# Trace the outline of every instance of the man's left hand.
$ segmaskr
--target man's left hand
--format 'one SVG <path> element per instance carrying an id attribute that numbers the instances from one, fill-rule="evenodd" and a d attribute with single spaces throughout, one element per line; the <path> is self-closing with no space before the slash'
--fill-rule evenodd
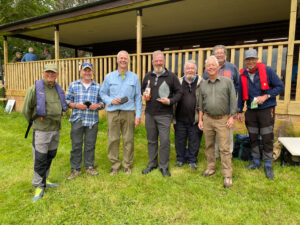
<path id="1" fill-rule="evenodd" d="M 140 123 L 141 119 L 139 118 L 135 118 L 135 127 L 137 127 Z"/>
<path id="2" fill-rule="evenodd" d="M 101 104 L 91 104 L 89 107 L 90 110 L 96 110 L 103 105 Z"/>
<path id="3" fill-rule="evenodd" d="M 258 96 L 256 101 L 258 105 L 259 104 L 260 105 L 264 103 L 268 98 L 268 96 L 266 95 L 262 95 L 264 96 Z"/>
<path id="4" fill-rule="evenodd" d="M 226 125 L 229 129 L 230 128 L 234 125 L 234 120 L 232 115 L 230 118 L 229 116 L 229 120 L 228 118 Z"/>
<path id="5" fill-rule="evenodd" d="M 168 105 L 170 104 L 170 99 L 164 97 L 156 100 L 160 102 L 163 104 Z"/>

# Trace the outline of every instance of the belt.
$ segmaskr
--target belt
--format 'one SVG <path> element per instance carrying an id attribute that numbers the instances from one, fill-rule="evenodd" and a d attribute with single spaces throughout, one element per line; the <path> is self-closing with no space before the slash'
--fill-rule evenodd
<path id="1" fill-rule="evenodd" d="M 220 119 L 228 118 L 230 116 L 228 115 L 214 116 L 210 115 L 205 113 L 205 115 L 206 115 L 210 118 L 219 120 Z"/>

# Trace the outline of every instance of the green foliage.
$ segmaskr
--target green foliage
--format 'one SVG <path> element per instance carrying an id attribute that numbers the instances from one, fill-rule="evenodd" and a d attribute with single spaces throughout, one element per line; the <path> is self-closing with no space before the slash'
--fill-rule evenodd
<path id="1" fill-rule="evenodd" d="M 21 114 L 14 112 L 9 115 L 4 113 L 0 107 L 0 135 L 2 139 L 0 143 L 0 206 L 1 224 L 244 224 L 299 224 L 300 218 L 299 210 L 300 202 L 299 167 L 280 167 L 279 163 L 274 162 L 274 170 L 276 178 L 272 181 L 265 178 L 263 170 L 247 171 L 243 168 L 248 163 L 233 159 L 233 187 L 227 190 L 222 187 L 223 180 L 220 170 L 220 161 L 217 162 L 217 173 L 211 177 L 205 178 L 200 175 L 205 168 L 204 148 L 202 144 L 198 160 L 199 171 L 193 171 L 187 166 L 180 168 L 174 168 L 176 159 L 173 139 L 171 144 L 170 169 L 172 176 L 168 178 L 163 178 L 158 170 L 154 171 L 147 175 L 142 175 L 141 171 L 147 164 L 148 159 L 146 135 L 144 125 L 135 130 L 135 155 L 132 175 L 126 175 L 121 171 L 115 176 L 109 176 L 110 163 L 107 157 L 107 126 L 105 117 L 101 118 L 96 148 L 95 162 L 100 175 L 96 177 L 86 176 L 84 173 L 72 181 L 66 181 L 67 177 L 70 173 L 70 151 L 71 147 L 70 134 L 70 124 L 67 117 L 63 118 L 59 149 L 51 167 L 50 180 L 59 184 L 57 188 L 46 189 L 43 199 L 35 203 L 31 202 L 34 190 L 31 184 L 33 169 L 31 145 L 32 130 L 28 139 L 24 139 L 24 135 L 27 125 Z M 119 155 L 122 159 L 122 150 Z"/>

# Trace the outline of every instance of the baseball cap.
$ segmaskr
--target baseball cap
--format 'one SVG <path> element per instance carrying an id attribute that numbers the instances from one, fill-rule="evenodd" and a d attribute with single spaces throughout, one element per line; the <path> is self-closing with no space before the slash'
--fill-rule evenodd
<path id="1" fill-rule="evenodd" d="M 258 52 L 254 49 L 250 49 L 250 50 L 245 51 L 245 59 L 250 58 L 258 58 L 257 53 Z"/>
<path id="2" fill-rule="evenodd" d="M 93 70 L 92 64 L 87 62 L 83 63 L 81 66 L 81 70 L 84 70 L 86 68 L 91 68 L 89 69 Z"/>
<path id="3" fill-rule="evenodd" d="M 52 71 L 56 73 L 57 73 L 57 65 L 55 64 L 45 64 L 44 67 L 44 72 L 48 71 Z"/>

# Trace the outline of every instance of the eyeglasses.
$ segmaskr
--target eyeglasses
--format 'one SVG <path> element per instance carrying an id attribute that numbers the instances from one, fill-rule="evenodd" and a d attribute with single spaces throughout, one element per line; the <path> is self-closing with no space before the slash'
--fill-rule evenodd
<path id="1" fill-rule="evenodd" d="M 154 86 L 157 86 L 158 81 L 158 77 L 156 75 Z"/>

